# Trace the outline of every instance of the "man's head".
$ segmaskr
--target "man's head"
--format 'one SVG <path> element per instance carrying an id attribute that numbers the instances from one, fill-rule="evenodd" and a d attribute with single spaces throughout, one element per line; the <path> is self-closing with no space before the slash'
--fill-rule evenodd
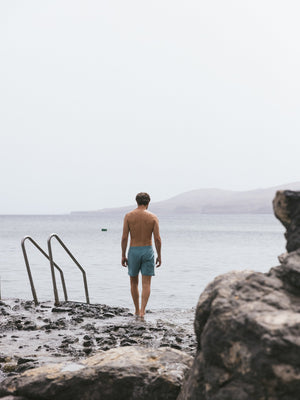
<path id="1" fill-rule="evenodd" d="M 150 198 L 149 194 L 144 192 L 141 192 L 136 195 L 136 201 L 139 207 L 141 205 L 148 206 L 149 203 L 151 199 Z"/>

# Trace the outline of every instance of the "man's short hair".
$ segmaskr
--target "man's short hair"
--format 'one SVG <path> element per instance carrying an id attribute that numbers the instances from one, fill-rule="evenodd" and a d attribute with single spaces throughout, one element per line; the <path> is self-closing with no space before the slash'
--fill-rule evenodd
<path id="1" fill-rule="evenodd" d="M 145 205 L 145 206 L 149 204 L 150 200 L 151 200 L 149 194 L 145 192 L 141 192 L 136 195 L 136 201 L 138 205 Z"/>

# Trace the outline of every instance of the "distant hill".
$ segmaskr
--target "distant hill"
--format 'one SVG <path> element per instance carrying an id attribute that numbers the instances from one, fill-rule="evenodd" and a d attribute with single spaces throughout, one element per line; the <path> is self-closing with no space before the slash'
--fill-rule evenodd
<path id="1" fill-rule="evenodd" d="M 297 182 L 264 189 L 259 189 L 247 191 L 233 191 L 217 189 L 202 189 L 186 192 L 166 200 L 158 202 L 150 203 L 149 210 L 159 215 L 172 214 L 244 214 L 273 213 L 272 205 L 272 201 L 277 190 L 300 190 L 300 182 Z M 113 214 L 125 213 L 137 206 L 133 204 L 132 206 L 117 208 L 108 208 L 96 211 L 82 212 L 75 212 L 77 213 L 100 214 L 104 213 Z"/>

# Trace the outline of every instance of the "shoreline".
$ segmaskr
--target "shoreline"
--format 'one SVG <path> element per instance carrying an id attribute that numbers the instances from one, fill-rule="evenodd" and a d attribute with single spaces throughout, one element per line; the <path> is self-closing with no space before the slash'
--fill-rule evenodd
<path id="1" fill-rule="evenodd" d="M 62 358 L 66 361 L 74 361 L 86 358 L 99 352 L 126 346 L 142 346 L 148 348 L 154 348 L 169 347 L 183 351 L 194 357 L 196 349 L 196 342 L 193 325 L 194 319 L 194 309 L 188 310 L 173 310 L 147 311 L 144 319 L 135 317 L 127 308 L 109 306 L 104 304 L 91 304 L 68 302 L 63 302 L 57 307 L 53 306 L 53 301 L 42 302 L 36 307 L 32 301 L 15 298 L 0 300 L 0 313 L 1 317 L 0 330 L 0 382 L 8 376 L 15 375 L 32 368 L 55 362 Z"/>

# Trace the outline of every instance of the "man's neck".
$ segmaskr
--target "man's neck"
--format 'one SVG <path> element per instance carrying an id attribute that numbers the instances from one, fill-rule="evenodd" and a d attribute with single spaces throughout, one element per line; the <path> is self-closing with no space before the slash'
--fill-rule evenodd
<path id="1" fill-rule="evenodd" d="M 143 211 L 144 211 L 148 209 L 148 206 L 142 205 L 138 205 L 137 209 Z"/>

